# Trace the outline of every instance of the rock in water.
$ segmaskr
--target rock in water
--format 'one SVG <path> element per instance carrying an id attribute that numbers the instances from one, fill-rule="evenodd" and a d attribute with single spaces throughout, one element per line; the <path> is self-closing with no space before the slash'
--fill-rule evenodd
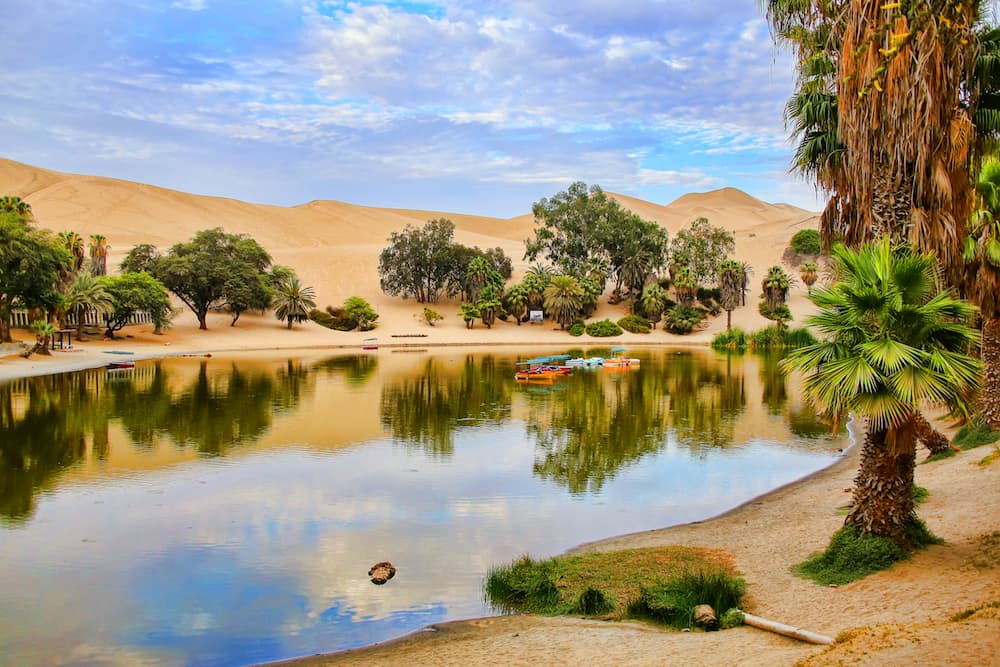
<path id="1" fill-rule="evenodd" d="M 373 584 L 380 585 L 384 584 L 395 575 L 396 569 L 389 561 L 383 561 L 372 566 L 368 572 L 368 574 Z"/>
<path id="2" fill-rule="evenodd" d="M 708 629 L 718 629 L 718 620 L 714 610 L 710 605 L 706 605 L 697 605 L 694 610 L 694 617 L 697 624 Z"/>

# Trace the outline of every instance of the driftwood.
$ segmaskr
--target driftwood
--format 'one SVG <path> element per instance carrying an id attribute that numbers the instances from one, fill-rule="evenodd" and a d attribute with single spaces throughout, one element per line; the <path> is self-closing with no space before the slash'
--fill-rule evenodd
<path id="1" fill-rule="evenodd" d="M 834 643 L 834 639 L 830 637 L 799 628 L 773 621 L 747 613 L 743 612 L 744 624 L 809 643 L 823 645 L 830 645 Z"/>

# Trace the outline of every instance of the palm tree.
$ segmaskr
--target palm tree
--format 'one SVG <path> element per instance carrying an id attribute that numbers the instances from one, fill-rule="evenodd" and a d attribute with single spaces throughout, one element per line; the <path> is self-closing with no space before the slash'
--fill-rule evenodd
<path id="1" fill-rule="evenodd" d="M 480 317 L 480 311 L 475 305 L 468 303 L 462 303 L 460 306 L 460 315 L 466 324 L 466 327 L 470 329 L 474 327 L 475 320 Z"/>
<path id="2" fill-rule="evenodd" d="M 776 265 L 770 268 L 766 277 L 762 282 L 762 290 L 765 301 L 769 310 L 774 311 L 778 309 L 786 303 L 787 296 L 791 283 L 791 279 L 788 275 L 781 267 Z"/>
<path id="3" fill-rule="evenodd" d="M 818 266 L 817 262 L 807 261 L 802 264 L 800 276 L 804 284 L 807 285 L 808 294 L 811 294 L 811 288 L 818 278 Z"/>
<path id="4" fill-rule="evenodd" d="M 98 234 L 91 234 L 88 246 L 91 263 L 91 271 L 94 275 L 99 276 L 107 275 L 107 255 L 110 247 L 105 236 Z"/>
<path id="5" fill-rule="evenodd" d="M 82 269 L 85 256 L 85 250 L 83 238 L 75 232 L 71 231 L 58 232 L 58 237 L 62 242 L 67 251 L 69 251 L 73 258 L 73 271 L 78 272 Z"/>
<path id="6" fill-rule="evenodd" d="M 964 258 L 976 269 L 976 279 L 969 282 L 968 287 L 969 296 L 980 307 L 983 320 L 982 333 L 982 359 L 984 363 L 983 395 L 980 408 L 984 419 L 994 428 L 1000 428 L 1000 161 L 993 159 L 983 164 L 977 186 L 981 208 L 971 218 L 970 233 L 965 242 Z"/>
<path id="7" fill-rule="evenodd" d="M 646 318 L 651 324 L 655 328 L 656 323 L 660 321 L 666 303 L 667 295 L 661 286 L 657 284 L 651 284 L 644 289 L 641 299 L 641 306 Z"/>
<path id="8" fill-rule="evenodd" d="M 916 436 L 914 418 L 923 404 L 930 403 L 961 409 L 977 385 L 980 372 L 978 361 L 964 352 L 979 342 L 976 332 L 966 324 L 976 309 L 938 289 L 934 256 L 916 253 L 904 245 L 894 249 L 887 238 L 854 251 L 838 244 L 832 251 L 833 267 L 837 282 L 829 288 L 819 288 L 810 298 L 821 310 L 807 322 L 825 337 L 822 342 L 793 351 L 784 363 L 805 373 L 804 392 L 826 416 L 838 424 L 849 412 L 866 419 L 866 434 L 861 453 L 860 469 L 854 485 L 852 508 L 844 523 L 861 533 L 888 537 L 904 547 L 911 547 L 917 521 L 912 496 Z"/>
<path id="9" fill-rule="evenodd" d="M 697 281 L 692 271 L 688 267 L 683 267 L 675 272 L 673 281 L 678 302 L 684 306 L 691 306 L 694 302 L 697 296 L 697 290 L 698 286 Z"/>
<path id="10" fill-rule="evenodd" d="M 49 347 L 52 337 L 56 334 L 57 330 L 56 326 L 46 320 L 39 320 L 32 321 L 31 328 L 32 332 L 36 335 L 36 346 L 34 351 L 44 355 L 50 355 Z"/>
<path id="11" fill-rule="evenodd" d="M 546 265 L 538 263 L 531 266 L 525 276 L 522 282 L 527 291 L 529 308 L 542 306 L 545 291 L 552 279 L 552 269 Z"/>
<path id="12" fill-rule="evenodd" d="M 19 197 L 11 195 L 0 196 L 0 213 L 10 213 L 24 219 L 29 219 L 33 216 L 30 205 Z"/>
<path id="13" fill-rule="evenodd" d="M 750 278 L 753 273 L 753 269 L 749 262 L 743 261 L 738 263 L 740 267 L 740 275 L 742 284 L 741 289 L 741 305 L 746 307 L 746 295 L 749 290 L 750 282 Z"/>
<path id="14" fill-rule="evenodd" d="M 646 281 L 654 266 L 654 259 L 648 252 L 639 251 L 624 260 L 619 271 L 619 282 L 623 283 L 628 290 L 634 303 L 639 300 Z"/>
<path id="15" fill-rule="evenodd" d="M 731 330 L 731 314 L 734 309 L 739 307 L 743 290 L 744 273 L 741 264 L 734 260 L 726 260 L 719 266 L 719 282 L 721 293 L 721 307 L 727 311 L 727 330 Z"/>
<path id="16" fill-rule="evenodd" d="M 488 283 L 480 292 L 476 306 L 479 311 L 481 319 L 488 329 L 491 328 L 496 319 L 497 312 L 502 306 L 502 290 L 496 286 Z"/>
<path id="17" fill-rule="evenodd" d="M 82 341 L 86 313 L 93 310 L 102 315 L 109 313 L 113 310 L 113 302 L 111 297 L 96 277 L 92 275 L 82 274 L 75 278 L 68 288 L 66 294 L 66 311 L 76 315 L 77 329 L 77 339 Z"/>
<path id="18" fill-rule="evenodd" d="M 566 275 L 558 275 L 553 277 L 549 285 L 544 292 L 544 308 L 560 325 L 561 330 L 574 322 L 578 315 L 583 303 L 584 295 L 579 283 L 574 277 Z"/>
<path id="19" fill-rule="evenodd" d="M 316 307 L 315 292 L 312 287 L 303 287 L 299 279 L 294 276 L 279 286 L 275 293 L 274 299 L 275 315 L 278 320 L 287 320 L 287 328 L 291 329 L 294 322 L 301 322 L 309 319 L 309 312 Z"/>
<path id="20" fill-rule="evenodd" d="M 504 296 L 505 306 L 509 314 L 513 316 L 519 327 L 528 305 L 528 292 L 524 285 L 519 283 L 510 286 Z"/>

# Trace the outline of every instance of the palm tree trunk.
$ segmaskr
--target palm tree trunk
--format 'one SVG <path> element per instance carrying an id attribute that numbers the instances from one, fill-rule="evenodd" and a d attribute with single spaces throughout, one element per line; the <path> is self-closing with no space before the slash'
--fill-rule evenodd
<path id="1" fill-rule="evenodd" d="M 1000 318 L 984 318 L 982 333 L 981 354 L 984 367 L 984 376 L 981 397 L 981 409 L 984 420 L 994 429 L 1000 429 Z"/>
<path id="2" fill-rule="evenodd" d="M 731 315 L 732 311 L 731 310 L 727 310 L 727 331 L 731 330 Z"/>
<path id="3" fill-rule="evenodd" d="M 890 447 L 886 441 L 888 433 L 884 430 L 872 430 L 869 426 L 861 452 L 861 460 L 858 473 L 854 481 L 852 508 L 845 521 L 845 525 L 854 526 L 860 533 L 888 537 L 904 547 L 909 547 L 907 530 L 916 520 L 912 496 L 915 462 L 915 440 L 900 433 L 899 440 L 908 440 L 900 444 L 905 446 Z"/>
<path id="4" fill-rule="evenodd" d="M 930 422 L 926 419 L 922 413 L 916 412 L 913 416 L 913 423 L 916 430 L 917 439 L 921 443 L 929 450 L 932 455 L 951 449 L 951 443 L 947 436 L 936 430 Z"/>

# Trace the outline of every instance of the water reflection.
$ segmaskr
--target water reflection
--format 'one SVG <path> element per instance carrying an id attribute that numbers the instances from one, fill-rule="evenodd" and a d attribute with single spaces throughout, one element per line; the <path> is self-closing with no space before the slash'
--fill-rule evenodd
<path id="1" fill-rule="evenodd" d="M 515 384 L 516 353 L 478 356 L 448 350 L 426 355 L 340 356 L 328 359 L 259 361 L 171 360 L 141 364 L 132 373 L 108 374 L 100 370 L 0 384 L 0 618 L 0 656 L 14 664 L 48 664 L 60 659 L 87 664 L 244 664 L 361 645 L 405 633 L 428 623 L 485 613 L 478 588 L 488 566 L 526 552 L 544 556 L 607 535 L 705 518 L 827 464 L 840 444 L 796 397 L 802 392 L 761 359 L 724 357 L 700 350 L 642 352 L 642 368 L 631 372 L 580 371 L 547 387 Z M 370 563 L 389 558 L 400 572 L 388 586 L 373 588 L 365 575 Z M 768 401 L 780 385 L 784 410 Z"/>

